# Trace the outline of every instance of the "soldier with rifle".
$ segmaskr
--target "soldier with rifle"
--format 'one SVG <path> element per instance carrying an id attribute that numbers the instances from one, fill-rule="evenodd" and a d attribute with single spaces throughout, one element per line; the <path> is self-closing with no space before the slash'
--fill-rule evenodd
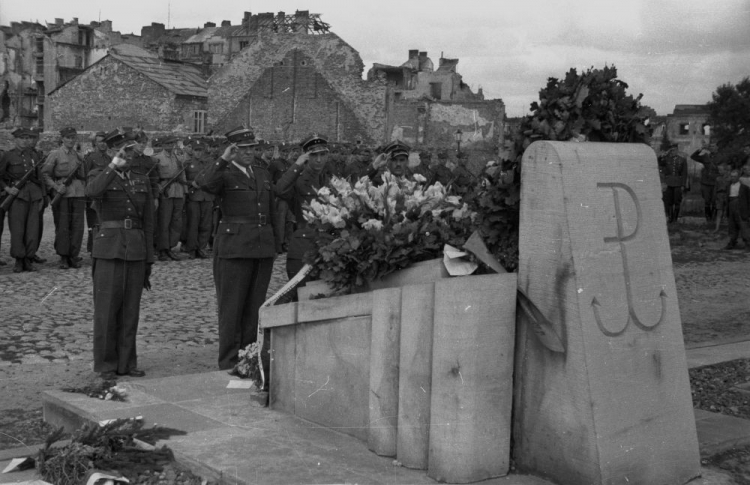
<path id="1" fill-rule="evenodd" d="M 84 221 L 85 206 L 84 181 L 86 176 L 82 158 L 75 149 L 77 134 L 75 128 L 67 127 L 61 130 L 62 146 L 52 151 L 48 156 L 46 161 L 40 170 L 45 184 L 54 195 L 51 205 L 56 214 L 56 228 L 54 245 L 56 252 L 60 257 L 59 269 L 81 268 L 79 253 L 81 249 Z"/>
<path id="2" fill-rule="evenodd" d="M 186 205 L 186 225 L 187 229 L 185 249 L 190 259 L 204 259 L 208 257 L 205 252 L 212 230 L 212 218 L 215 195 L 201 189 L 196 181 L 197 176 L 211 164 L 211 160 L 204 157 L 207 143 L 201 139 L 192 139 L 190 143 L 192 150 L 192 157 L 185 162 L 185 171 L 186 179 L 189 184 Z"/>
<path id="3" fill-rule="evenodd" d="M 38 172 L 39 165 L 42 161 L 42 157 L 32 146 L 37 134 L 29 128 L 18 128 L 12 132 L 17 146 L 0 157 L 0 191 L 6 194 L 0 205 L 0 210 L 7 211 L 11 238 L 11 255 L 16 261 L 13 271 L 17 273 L 24 271 L 35 271 L 32 261 L 39 244 L 39 215 L 40 207 L 44 195 Z"/>
<path id="4" fill-rule="evenodd" d="M 87 176 L 93 169 L 106 167 L 110 162 L 112 157 L 108 154 L 108 147 L 104 139 L 107 133 L 100 131 L 95 134 L 93 144 L 95 149 L 84 157 L 84 171 Z M 88 229 L 87 244 L 87 252 L 91 253 L 93 245 L 93 234 L 96 229 L 97 221 L 96 211 L 92 200 L 87 197 L 86 202 L 85 216 Z"/>
<path id="5" fill-rule="evenodd" d="M 172 248 L 176 246 L 179 240 L 182 226 L 182 212 L 184 201 L 186 180 L 184 174 L 184 168 L 176 153 L 175 146 L 177 141 L 176 137 L 168 137 L 160 141 L 164 149 L 153 158 L 158 164 L 157 170 L 159 177 L 159 201 L 157 226 L 158 230 L 157 241 L 158 257 L 159 261 L 180 260 L 172 251 Z"/>

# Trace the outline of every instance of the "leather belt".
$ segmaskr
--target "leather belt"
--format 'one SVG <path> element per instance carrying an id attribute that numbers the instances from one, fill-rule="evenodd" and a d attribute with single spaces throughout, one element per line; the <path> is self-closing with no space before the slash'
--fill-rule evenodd
<path id="1" fill-rule="evenodd" d="M 261 214 L 257 216 L 226 216 L 221 218 L 220 223 L 230 223 L 251 224 L 256 225 L 263 226 L 268 224 L 268 219 L 265 214 Z"/>
<path id="2" fill-rule="evenodd" d="M 142 229 L 142 225 L 141 221 L 133 219 L 125 219 L 121 220 L 103 221 L 99 223 L 99 228 L 102 229 L 118 228 L 129 229 Z"/>

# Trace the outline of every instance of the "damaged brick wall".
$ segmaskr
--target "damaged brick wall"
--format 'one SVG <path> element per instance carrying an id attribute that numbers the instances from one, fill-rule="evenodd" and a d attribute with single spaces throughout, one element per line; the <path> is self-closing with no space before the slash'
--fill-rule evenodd
<path id="1" fill-rule="evenodd" d="M 270 113 L 276 104 L 280 107 L 290 100 L 286 97 L 268 98 L 264 100 L 257 96 L 266 81 L 261 81 L 256 90 L 256 85 L 270 68 L 272 73 L 280 70 L 271 68 L 280 67 L 290 53 L 296 50 L 299 60 L 298 67 L 309 73 L 315 70 L 316 76 L 308 75 L 310 82 L 317 82 L 323 92 L 325 82 L 331 88 L 326 97 L 317 101 L 297 97 L 298 107 L 295 116 L 301 120 L 312 120 L 318 115 L 325 98 L 327 125 L 331 127 L 334 108 L 338 113 L 341 126 L 348 125 L 341 134 L 341 141 L 352 141 L 349 134 L 359 130 L 365 134 L 360 137 L 371 143 L 381 143 L 385 138 L 386 132 L 385 85 L 380 82 L 367 82 L 361 79 L 364 65 L 358 52 L 334 34 L 315 35 L 295 34 L 259 34 L 257 39 L 214 75 L 209 81 L 209 125 L 218 132 L 223 132 L 241 123 L 247 123 L 254 110 L 258 113 Z M 277 117 L 270 119 L 272 126 L 261 126 L 253 120 L 253 127 L 262 132 L 278 133 L 280 123 L 288 122 Z M 291 83 L 284 87 L 278 84 L 279 91 L 291 88 Z M 251 104 L 256 99 L 260 104 L 256 107 Z M 266 121 L 262 116 L 258 121 Z M 303 60 L 308 64 L 301 66 Z"/>
<path id="2" fill-rule="evenodd" d="M 110 130 L 120 126 L 142 126 L 145 130 L 164 131 L 189 131 L 193 129 L 185 124 L 191 118 L 193 109 L 206 109 L 206 103 L 204 99 L 177 98 L 175 94 L 128 66 L 111 57 L 107 57 L 52 93 L 47 97 L 45 130 L 58 130 L 64 126 L 72 126 L 81 131 Z"/>
<path id="3" fill-rule="evenodd" d="M 315 132 L 328 136 L 331 141 L 354 140 L 358 138 L 369 139 L 370 135 L 341 97 L 316 69 L 312 59 L 297 49 L 291 49 L 283 59 L 264 71 L 245 96 L 225 118 L 226 126 L 248 125 L 255 129 L 256 135 L 267 140 L 289 142 L 298 141 Z"/>

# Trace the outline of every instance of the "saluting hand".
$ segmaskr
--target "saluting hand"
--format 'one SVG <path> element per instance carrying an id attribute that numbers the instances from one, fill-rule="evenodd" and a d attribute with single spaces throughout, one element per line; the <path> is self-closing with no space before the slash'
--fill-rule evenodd
<path id="1" fill-rule="evenodd" d="M 381 153 L 373 160 L 372 164 L 374 169 L 379 169 L 387 164 L 389 156 L 385 153 Z"/>
<path id="2" fill-rule="evenodd" d="M 233 161 L 236 157 L 237 151 L 237 146 L 234 144 L 230 144 L 225 150 L 221 156 L 222 159 L 229 162 L 229 161 Z"/>
<path id="3" fill-rule="evenodd" d="M 111 163 L 117 168 L 121 168 L 125 166 L 127 162 L 124 157 L 124 148 L 121 148 L 115 155 L 112 160 Z"/>
<path id="4" fill-rule="evenodd" d="M 301 166 L 305 164 L 309 159 L 309 153 L 302 153 L 298 158 L 295 163 L 296 165 Z"/>

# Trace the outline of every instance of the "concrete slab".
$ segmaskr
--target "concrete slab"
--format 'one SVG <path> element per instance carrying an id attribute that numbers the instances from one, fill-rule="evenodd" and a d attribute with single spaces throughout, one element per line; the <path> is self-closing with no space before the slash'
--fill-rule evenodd
<path id="1" fill-rule="evenodd" d="M 750 445 L 750 420 L 743 419 L 716 413 L 695 409 L 696 426 L 699 440 L 700 452 L 702 456 L 710 456 L 720 452 L 725 451 L 734 447 Z"/>
<path id="2" fill-rule="evenodd" d="M 404 468 L 391 458 L 380 457 L 368 450 L 366 442 L 282 412 L 259 406 L 251 397 L 254 391 L 242 390 L 207 396 L 206 388 L 223 391 L 228 376 L 224 373 L 216 372 L 198 375 L 138 381 L 137 389 L 147 397 L 139 396 L 136 403 L 117 403 L 97 400 L 74 394 L 50 391 L 44 394 L 45 409 L 60 410 L 74 414 L 80 422 L 119 417 L 129 417 L 136 412 L 142 415 L 147 424 L 156 422 L 187 431 L 187 435 L 173 437 L 157 444 L 170 446 L 179 462 L 204 477 L 232 484 L 358 483 L 366 484 L 436 483 L 422 471 Z M 482 482 L 488 485 L 550 485 L 547 481 L 532 476 L 512 475 Z M 176 386 L 176 380 L 183 384 Z"/>
<path id="3" fill-rule="evenodd" d="M 694 368 L 739 359 L 745 359 L 750 358 L 750 340 L 736 342 L 699 347 L 690 348 L 686 351 L 687 357 L 688 368 Z"/>

